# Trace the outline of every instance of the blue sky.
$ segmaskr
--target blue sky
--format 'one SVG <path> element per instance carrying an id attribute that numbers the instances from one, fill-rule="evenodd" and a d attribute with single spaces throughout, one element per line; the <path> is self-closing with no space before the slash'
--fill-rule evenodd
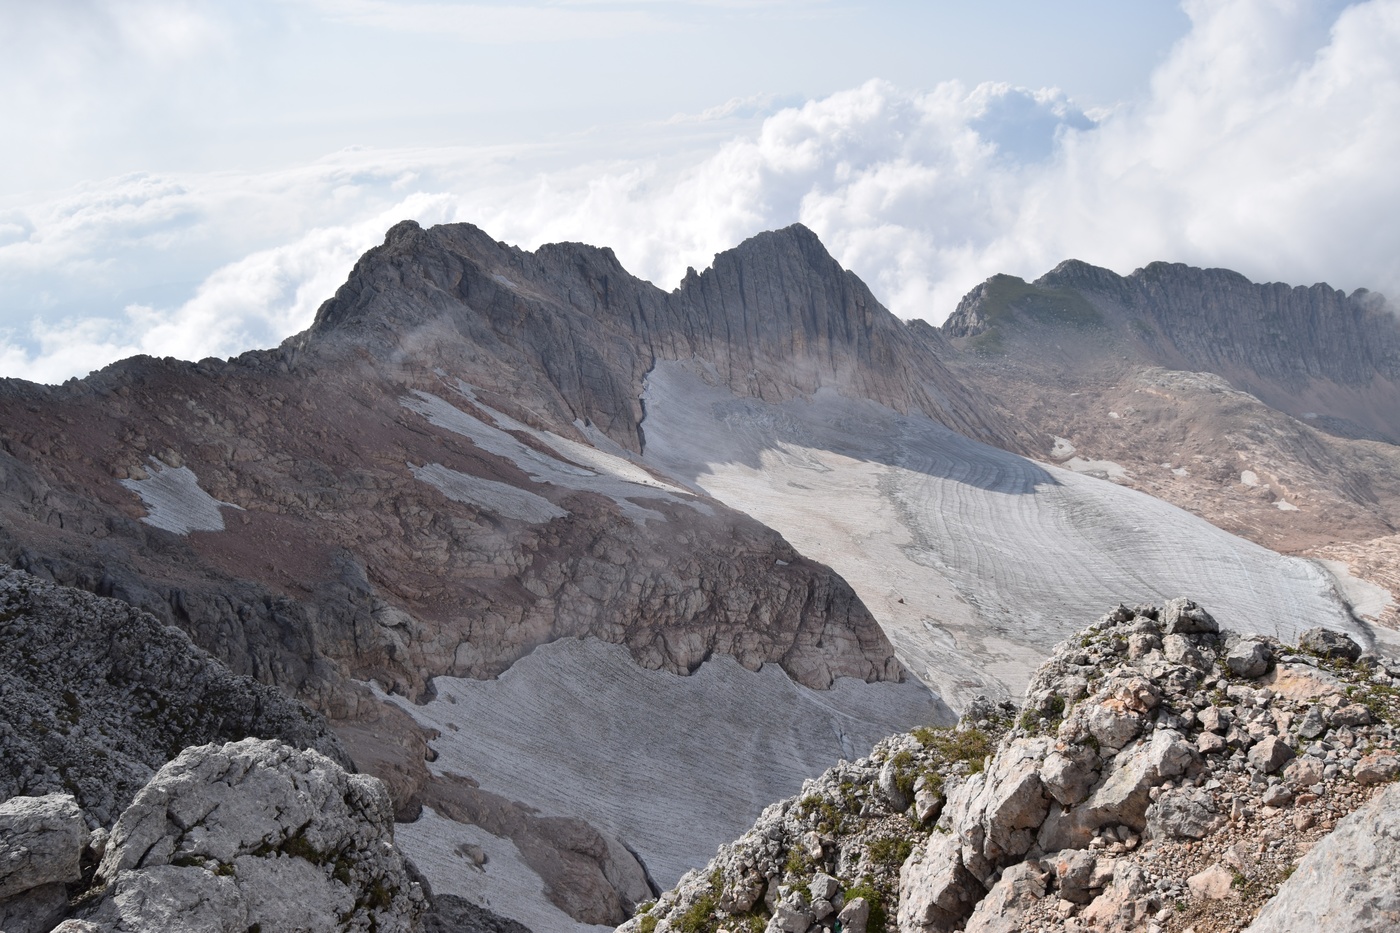
<path id="1" fill-rule="evenodd" d="M 628 268 L 666 288 L 745 236 L 801 219 L 901 316 L 942 320 L 966 289 L 997 270 L 1034 277 L 1070 255 L 1126 272 L 1155 258 L 1234 267 L 1257 279 L 1400 291 L 1400 178 L 1400 0 L 1348 4 L 1266 0 L 1092 2 L 854 3 L 841 0 L 538 0 L 534 3 L 361 0 L 259 0 L 223 4 L 168 0 L 0 0 L 0 126 L 0 374 L 55 382 L 137 352 L 196 358 L 273 344 L 303 327 L 361 254 L 396 220 L 469 221 L 522 247 L 565 238 L 612 246 Z"/>

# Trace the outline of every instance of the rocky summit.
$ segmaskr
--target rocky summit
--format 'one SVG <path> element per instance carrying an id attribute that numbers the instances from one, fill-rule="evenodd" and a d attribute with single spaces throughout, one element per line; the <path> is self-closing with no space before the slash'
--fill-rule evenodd
<path id="1" fill-rule="evenodd" d="M 1159 606 L 1119 607 L 1059 646 L 1035 674 L 1023 705 L 973 703 L 955 728 L 917 730 L 882 740 L 867 757 L 842 762 L 765 811 L 753 828 L 619 929 L 623 933 L 758 931 L 792 933 L 1087 931 L 1391 930 L 1400 919 L 1394 884 L 1400 841 L 1391 824 L 1400 791 L 1400 663 L 1363 655 L 1351 640 L 1322 630 L 1306 632 L 1298 646 L 1222 630 L 1207 610 L 1185 599 Z"/>

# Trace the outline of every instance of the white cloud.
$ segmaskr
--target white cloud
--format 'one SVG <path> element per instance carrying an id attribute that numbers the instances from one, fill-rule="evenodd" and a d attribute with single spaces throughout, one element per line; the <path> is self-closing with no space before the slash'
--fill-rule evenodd
<path id="1" fill-rule="evenodd" d="M 750 234 L 801 220 L 897 313 L 940 321 L 971 286 L 996 271 L 1032 277 L 1071 256 L 1125 271 L 1157 259 L 1233 267 L 1255 279 L 1400 292 L 1400 172 L 1400 0 L 1372 0 L 1338 8 L 1285 0 L 1191 1 L 1192 29 L 1157 70 L 1149 96 L 1089 118 L 1058 90 L 950 83 L 914 92 L 878 80 L 761 118 L 766 98 L 733 99 L 694 119 L 524 148 L 391 151 L 349 150 L 310 165 L 276 172 L 128 176 L 0 215 L 0 373 L 55 380 L 132 352 L 198 357 L 271 344 L 308 324 L 316 306 L 334 291 L 357 255 L 404 215 L 426 222 L 470 220 L 498 238 L 528 246 L 574 239 L 613 247 L 627 267 L 666 288 Z"/>
<path id="2" fill-rule="evenodd" d="M 353 25 L 438 36 L 448 35 L 472 43 L 511 44 L 541 42 L 573 42 L 614 38 L 647 33 L 669 28 L 667 23 L 645 10 L 616 8 L 617 4 L 519 4 L 392 2 L 388 0 L 307 0 L 311 5 L 328 18 Z"/>

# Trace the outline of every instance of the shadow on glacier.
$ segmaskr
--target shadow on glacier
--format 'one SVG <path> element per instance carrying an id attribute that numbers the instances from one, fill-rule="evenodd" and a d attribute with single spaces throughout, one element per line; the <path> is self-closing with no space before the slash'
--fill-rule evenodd
<path id="1" fill-rule="evenodd" d="M 1025 458 L 966 437 L 921 414 L 903 415 L 876 402 L 846 397 L 825 387 L 811 397 L 774 404 L 759 399 L 734 397 L 726 388 L 711 385 L 683 364 L 658 364 L 648 378 L 644 398 L 645 416 L 641 425 L 645 457 L 662 463 L 689 483 L 695 483 L 708 464 L 739 464 L 755 470 L 763 469 L 765 456 L 781 458 L 793 466 L 823 472 L 830 469 L 811 453 L 822 450 L 858 461 L 875 462 L 1009 496 L 1034 494 L 1038 487 L 1060 485 L 1047 469 Z"/>

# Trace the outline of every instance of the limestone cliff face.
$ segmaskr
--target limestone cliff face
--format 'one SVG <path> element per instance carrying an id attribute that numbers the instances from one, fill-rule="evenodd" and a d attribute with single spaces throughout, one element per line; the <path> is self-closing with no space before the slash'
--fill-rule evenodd
<path id="1" fill-rule="evenodd" d="M 1030 284 L 1009 276 L 995 276 L 969 293 L 941 329 L 946 336 L 988 343 L 1022 333 L 1074 328 L 1095 346 L 1108 342 L 1142 361 L 1173 369 L 1214 373 L 1273 407 L 1343 435 L 1400 443 L 1395 411 L 1400 410 L 1400 318 L 1387 308 L 1384 297 L 1361 289 L 1349 295 L 1321 283 L 1310 287 L 1253 283 L 1238 273 L 1156 261 L 1126 276 L 1070 259 Z"/>
<path id="2" fill-rule="evenodd" d="M 550 244 L 531 254 L 495 241 L 469 224 L 422 228 L 408 221 L 391 229 L 383 246 L 367 253 L 344 286 L 320 310 L 312 327 L 287 345 L 311 354 L 369 351 L 384 359 L 417 361 L 451 355 L 464 343 L 474 348 L 472 362 L 495 379 L 493 386 L 558 418 L 588 420 L 630 451 L 641 451 L 641 380 L 658 359 L 703 359 L 736 393 L 778 402 L 828 386 L 905 411 L 917 410 L 980 439 L 1010 441 L 1005 425 L 984 415 L 977 398 L 948 373 L 936 354 L 947 347 L 908 341 L 905 325 L 881 305 L 855 275 L 840 268 L 811 231 L 800 225 L 758 235 L 719 256 L 705 273 L 691 273 L 669 294 L 627 273 L 610 250 L 572 243 Z"/>

